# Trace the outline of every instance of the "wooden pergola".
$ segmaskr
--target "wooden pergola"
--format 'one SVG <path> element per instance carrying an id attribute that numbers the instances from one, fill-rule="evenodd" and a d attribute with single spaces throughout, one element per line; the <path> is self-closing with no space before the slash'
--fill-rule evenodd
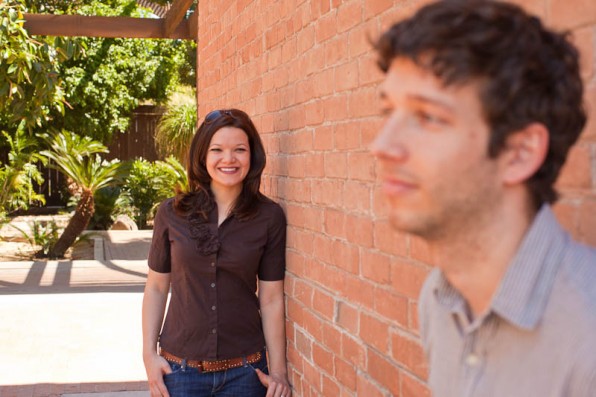
<path id="1" fill-rule="evenodd" d="M 164 17 L 158 18 L 108 17 L 94 16 L 68 15 L 34 14 L 24 14 L 25 23 L 24 27 L 31 35 L 65 36 L 102 37 L 113 38 L 154 38 L 173 39 L 196 40 L 198 29 L 198 12 L 194 12 L 188 19 L 184 17 L 195 0 L 173 0 Z"/>

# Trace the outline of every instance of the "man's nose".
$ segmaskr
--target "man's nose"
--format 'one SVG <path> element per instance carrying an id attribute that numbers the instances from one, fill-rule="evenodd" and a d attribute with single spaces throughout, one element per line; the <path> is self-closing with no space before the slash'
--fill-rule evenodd
<path id="1" fill-rule="evenodd" d="M 372 153 L 376 158 L 384 159 L 403 160 L 406 156 L 407 152 L 403 138 L 403 130 L 405 127 L 398 117 L 394 117 L 388 118 L 377 134 L 370 147 Z"/>

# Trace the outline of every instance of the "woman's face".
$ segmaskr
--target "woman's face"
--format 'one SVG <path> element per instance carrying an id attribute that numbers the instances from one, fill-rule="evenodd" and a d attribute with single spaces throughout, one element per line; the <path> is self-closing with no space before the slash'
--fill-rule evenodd
<path id="1" fill-rule="evenodd" d="M 242 187 L 242 184 L 250 169 L 250 147 L 247 134 L 240 128 L 227 126 L 220 129 L 213 135 L 209 145 L 206 157 L 206 166 L 208 173 L 212 179 L 211 184 L 212 189 L 224 188 L 225 189 L 237 189 Z"/>

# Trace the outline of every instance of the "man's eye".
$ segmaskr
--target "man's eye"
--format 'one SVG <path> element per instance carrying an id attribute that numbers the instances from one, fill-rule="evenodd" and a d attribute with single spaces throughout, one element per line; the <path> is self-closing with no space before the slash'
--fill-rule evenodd
<path id="1" fill-rule="evenodd" d="M 426 112 L 422 111 L 416 112 L 416 116 L 421 123 L 432 124 L 439 124 L 441 125 L 446 124 L 446 120 L 442 118 L 431 113 Z"/>
<path id="2" fill-rule="evenodd" d="M 382 108 L 380 112 L 383 117 L 387 117 L 392 113 L 393 109 L 389 108 Z"/>

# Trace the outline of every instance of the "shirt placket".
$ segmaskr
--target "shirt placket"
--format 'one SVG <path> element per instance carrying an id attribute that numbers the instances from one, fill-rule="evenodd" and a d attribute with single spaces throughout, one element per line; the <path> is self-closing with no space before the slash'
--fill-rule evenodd
<path id="1" fill-rule="evenodd" d="M 217 356 L 218 348 L 218 312 L 217 287 L 218 289 L 217 280 L 217 268 L 218 254 L 217 252 L 210 255 L 208 260 L 209 266 L 208 272 L 209 276 L 209 294 L 208 292 L 209 300 L 209 322 L 208 335 L 209 343 L 207 344 L 209 351 L 209 356 L 213 357 Z"/>
<path id="2" fill-rule="evenodd" d="M 469 397 L 481 395 L 478 389 L 481 383 L 481 380 L 485 372 L 486 357 L 484 332 L 483 318 L 480 318 L 465 327 L 464 338 L 464 345 L 461 365 L 463 378 L 461 383 L 462 397 Z"/>

